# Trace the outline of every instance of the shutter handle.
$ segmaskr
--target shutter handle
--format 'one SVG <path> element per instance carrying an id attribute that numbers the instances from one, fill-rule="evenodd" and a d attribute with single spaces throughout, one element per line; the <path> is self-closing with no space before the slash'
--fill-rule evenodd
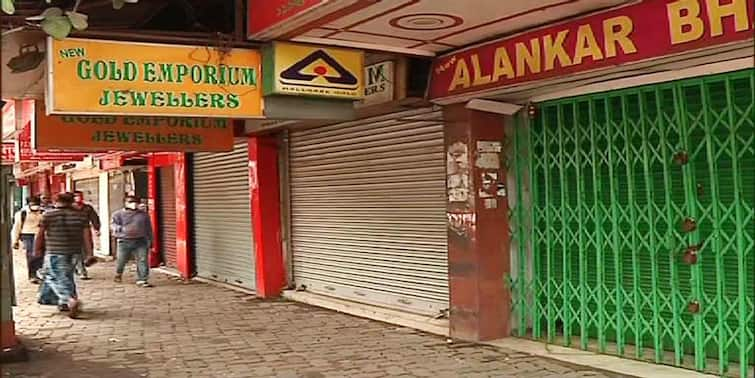
<path id="1" fill-rule="evenodd" d="M 699 257 L 699 252 L 703 244 L 694 245 L 687 247 L 684 251 L 682 255 L 682 259 L 685 264 L 690 265 L 694 265 L 698 263 Z"/>
<path id="2" fill-rule="evenodd" d="M 686 217 L 682 222 L 681 227 L 682 231 L 686 233 L 694 232 L 697 228 L 697 223 L 695 219 L 690 217 Z"/>
<path id="3" fill-rule="evenodd" d="M 682 166 L 687 164 L 689 161 L 689 156 L 687 152 L 683 150 L 682 151 L 678 151 L 673 157 L 673 162 L 678 165 Z"/>
<path id="4" fill-rule="evenodd" d="M 700 312 L 701 306 L 699 301 L 695 300 L 689 302 L 687 308 L 688 312 L 692 314 L 696 314 Z"/>

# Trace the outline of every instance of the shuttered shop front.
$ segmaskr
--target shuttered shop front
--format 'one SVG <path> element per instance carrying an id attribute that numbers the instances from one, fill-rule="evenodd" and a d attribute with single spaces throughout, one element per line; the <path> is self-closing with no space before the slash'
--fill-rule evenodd
<path id="1" fill-rule="evenodd" d="M 440 111 L 428 108 L 346 123 L 292 132 L 290 138 L 291 229 L 293 256 L 293 274 L 296 285 L 311 292 L 424 314 L 436 314 L 448 307 L 447 252 L 445 202 L 445 166 L 442 115 Z"/>
<path id="2" fill-rule="evenodd" d="M 753 206 L 755 202 L 754 144 L 755 70 L 746 70 L 538 103 L 538 116 L 530 120 L 529 128 L 517 128 L 514 164 L 519 180 L 521 198 L 532 192 L 532 202 L 515 209 L 518 239 L 530 244 L 519 249 L 519 272 L 534 272 L 512 284 L 518 324 L 532 324 L 531 336 L 539 339 L 572 341 L 586 350 L 597 342 L 598 352 L 630 356 L 653 356 L 656 362 L 751 377 L 755 349 L 752 275 L 755 270 Z M 517 327 L 518 335 L 529 336 L 528 328 Z"/>
<path id="3" fill-rule="evenodd" d="M 160 203 L 159 214 L 160 230 L 159 234 L 161 241 L 162 254 L 165 265 L 171 268 L 177 268 L 176 233 L 176 206 L 175 185 L 174 170 L 173 166 L 159 168 L 158 172 L 159 178 L 159 199 Z"/>
<path id="4" fill-rule="evenodd" d="M 194 191 L 194 233 L 197 275 L 201 277 L 242 287 L 255 290 L 255 268 L 249 195 L 248 149 L 246 140 L 237 140 L 233 152 L 223 153 L 198 153 L 194 155 L 193 171 Z"/>

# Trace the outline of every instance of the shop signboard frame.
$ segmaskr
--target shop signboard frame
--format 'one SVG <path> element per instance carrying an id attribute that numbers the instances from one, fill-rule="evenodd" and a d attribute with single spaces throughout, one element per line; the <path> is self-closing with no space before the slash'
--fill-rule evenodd
<path id="1" fill-rule="evenodd" d="M 325 99 L 342 100 L 361 100 L 364 96 L 364 53 L 359 50 L 283 42 L 274 42 L 263 49 L 263 91 L 265 96 L 276 95 L 302 96 Z"/>
<path id="2" fill-rule="evenodd" d="M 32 136 L 33 148 L 42 151 L 56 150 L 98 152 L 106 151 L 167 152 L 220 152 L 232 150 L 234 141 L 233 123 L 231 119 L 216 118 L 159 117 L 104 115 L 97 116 L 89 115 L 47 115 L 43 103 L 38 102 L 35 111 Z"/>
<path id="3" fill-rule="evenodd" d="M 32 137 L 32 122 L 29 122 L 17 136 L 17 138 L 14 142 L 15 152 L 15 162 L 60 162 L 83 161 L 87 155 L 86 153 L 76 152 L 60 152 L 38 151 L 33 148 Z"/>
<path id="4" fill-rule="evenodd" d="M 738 0 L 715 7 L 705 0 L 661 0 L 640 2 L 551 25 L 449 53 L 433 61 L 428 96 L 432 100 L 442 100 L 541 80 L 550 79 L 677 55 L 700 49 L 739 43 L 752 39 L 755 28 L 755 11 L 745 0 Z"/>
<path id="5" fill-rule="evenodd" d="M 261 81 L 261 57 L 258 50 L 233 48 L 225 50 L 204 46 L 191 46 L 68 38 L 64 40 L 47 39 L 48 88 L 46 102 L 48 114 L 103 115 L 185 117 L 262 118 Z"/>
<path id="6" fill-rule="evenodd" d="M 247 23 L 248 37 L 252 38 L 257 35 L 279 26 L 293 19 L 327 3 L 327 0 L 300 0 L 296 1 L 284 0 L 248 0 Z"/>
<path id="7" fill-rule="evenodd" d="M 381 104 L 393 101 L 396 97 L 396 62 L 393 60 L 386 60 L 365 66 L 364 71 L 365 76 L 364 93 L 364 98 L 355 104 L 356 107 L 363 107 Z"/>

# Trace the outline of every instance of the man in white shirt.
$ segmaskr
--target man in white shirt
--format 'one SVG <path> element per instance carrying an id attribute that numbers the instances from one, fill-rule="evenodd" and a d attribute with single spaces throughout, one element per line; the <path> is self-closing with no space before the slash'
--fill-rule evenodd
<path id="1" fill-rule="evenodd" d="M 14 250 L 19 247 L 20 242 L 23 242 L 27 261 L 28 278 L 32 283 L 37 284 L 41 281 L 37 278 L 36 272 L 43 266 L 43 258 L 35 256 L 34 249 L 35 236 L 38 232 L 44 210 L 42 209 L 39 197 L 33 197 L 27 200 L 28 206 L 23 208 L 16 213 L 14 217 L 14 223 L 12 231 L 12 238 Z"/>

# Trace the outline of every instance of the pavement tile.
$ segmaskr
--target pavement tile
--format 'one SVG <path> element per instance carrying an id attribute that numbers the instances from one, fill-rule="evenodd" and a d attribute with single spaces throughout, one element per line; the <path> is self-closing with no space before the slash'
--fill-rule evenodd
<path id="1" fill-rule="evenodd" d="M 54 307 L 36 305 L 36 287 L 24 280 L 17 282 L 18 306 L 14 308 L 17 333 L 31 353 L 29 362 L 2 365 L 3 377 L 105 377 L 120 378 L 143 377 L 282 377 L 305 378 L 346 377 L 487 377 L 620 378 L 612 375 L 520 353 L 471 344 L 460 346 L 447 344 L 444 338 L 409 329 L 283 300 L 261 300 L 242 293 L 198 282 L 184 283 L 172 277 L 153 272 L 151 279 L 156 287 L 146 290 L 135 287 L 133 266 L 125 275 L 123 285 L 112 282 L 114 265 L 103 262 L 90 268 L 91 281 L 78 282 L 84 306 L 83 319 L 74 321 L 58 313 Z M 25 271 L 22 255 L 17 253 L 14 257 L 16 271 Z"/>

